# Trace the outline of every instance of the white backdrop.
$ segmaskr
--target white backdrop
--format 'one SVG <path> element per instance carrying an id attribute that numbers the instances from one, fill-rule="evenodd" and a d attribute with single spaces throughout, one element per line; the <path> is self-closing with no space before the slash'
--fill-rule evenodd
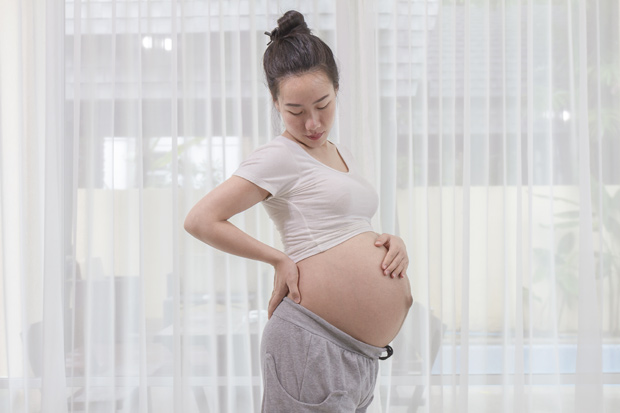
<path id="1" fill-rule="evenodd" d="M 258 347 L 274 272 L 268 265 L 222 254 L 196 241 L 182 230 L 184 215 L 199 198 L 229 175 L 249 152 L 281 131 L 262 76 L 261 58 L 277 18 L 289 8 L 304 12 L 310 28 L 333 48 L 341 70 L 337 121 L 330 138 L 351 149 L 382 199 L 374 224 L 378 231 L 396 233 L 407 241 L 414 305 L 394 345 L 395 355 L 381 365 L 374 412 L 612 412 L 620 409 L 620 30 L 620 6 L 613 0 L 456 0 L 314 1 L 1 0 L 0 13 L 0 410 L 10 412 L 259 412 L 261 391 Z M 234 223 L 265 242 L 279 247 L 278 236 L 261 206 L 233 218 Z"/>

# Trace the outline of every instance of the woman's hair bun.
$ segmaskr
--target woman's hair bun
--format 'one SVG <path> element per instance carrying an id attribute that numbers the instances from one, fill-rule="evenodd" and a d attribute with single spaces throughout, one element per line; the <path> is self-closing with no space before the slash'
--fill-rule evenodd
<path id="1" fill-rule="evenodd" d="M 263 66 L 268 86 L 274 101 L 279 97 L 279 85 L 282 79 L 292 75 L 297 75 L 313 71 L 321 70 L 331 81 L 336 92 L 338 90 L 339 82 L 339 72 L 333 54 L 329 46 L 318 37 L 312 34 L 308 27 L 302 14 L 291 9 L 278 19 L 278 27 L 271 32 L 265 32 L 271 39 L 266 48 L 263 57 Z"/>
<path id="2" fill-rule="evenodd" d="M 297 11 L 291 10 L 286 12 L 283 16 L 278 19 L 278 26 L 271 32 L 266 32 L 264 33 L 270 37 L 270 43 L 275 41 L 294 34 L 306 34 L 310 36 L 311 32 L 306 23 L 303 15 Z"/>
<path id="3" fill-rule="evenodd" d="M 300 13 L 294 10 L 290 10 L 278 19 L 278 31 L 281 38 L 290 34 L 297 33 L 310 34 L 310 31 L 305 21 L 304 16 Z"/>

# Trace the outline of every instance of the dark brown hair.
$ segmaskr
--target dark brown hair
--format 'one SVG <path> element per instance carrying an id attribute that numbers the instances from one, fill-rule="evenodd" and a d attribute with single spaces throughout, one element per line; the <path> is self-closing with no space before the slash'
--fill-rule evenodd
<path id="1" fill-rule="evenodd" d="M 276 100 L 279 93 L 279 82 L 289 76 L 301 74 L 318 70 L 323 70 L 333 84 L 335 90 L 338 90 L 339 82 L 338 68 L 331 50 L 321 39 L 312 34 L 306 23 L 303 15 L 297 11 L 291 10 L 278 19 L 278 26 L 271 32 L 265 32 L 271 38 L 263 57 L 263 65 L 268 86 L 273 99 Z"/>

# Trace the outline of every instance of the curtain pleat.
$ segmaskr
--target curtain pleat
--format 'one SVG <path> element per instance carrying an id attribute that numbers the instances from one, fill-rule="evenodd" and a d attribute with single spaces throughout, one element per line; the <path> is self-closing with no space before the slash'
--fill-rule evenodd
<path id="1" fill-rule="evenodd" d="M 29 391 L 24 373 L 25 346 L 29 337 L 29 331 L 23 328 L 27 314 L 23 314 L 22 293 L 23 279 L 16 277 L 9 277 L 9 274 L 21 274 L 26 272 L 22 255 L 23 247 L 22 220 L 21 206 L 24 202 L 22 189 L 23 177 L 23 140 L 19 139 L 23 134 L 24 102 L 23 95 L 27 94 L 37 96 L 37 91 L 23 90 L 23 72 L 27 50 L 22 51 L 22 25 L 29 22 L 22 23 L 22 7 L 20 3 L 13 2 L 5 6 L 5 12 L 0 15 L 2 31 L 4 41 L 1 45 L 0 73 L 2 82 L 2 117 L 2 187 L 2 250 L 3 323 L 5 334 L 3 342 L 3 366 L 8 380 L 5 392 L 6 396 L 4 404 L 8 410 L 14 409 L 21 403 L 27 403 Z M 7 107 L 15 104 L 15 116 L 8 116 Z M 24 332 L 26 339 L 21 342 L 19 334 Z M 8 65 L 11 60 L 15 65 Z M 11 242 L 6 238 L 11 236 Z"/>
<path id="2" fill-rule="evenodd" d="M 43 354 L 41 403 L 58 412 L 66 412 L 66 403 L 64 395 L 67 384 L 65 375 L 63 320 L 64 273 L 67 269 L 65 263 L 67 244 L 64 240 L 58 241 L 59 234 L 66 234 L 64 221 L 68 218 L 64 210 L 64 166 L 65 162 L 64 119 L 64 74 L 63 47 L 59 51 L 49 46 L 39 56 L 44 59 L 45 86 L 40 89 L 45 98 L 45 109 L 41 108 L 38 115 L 46 120 L 35 124 L 40 127 L 44 124 L 44 130 L 38 130 L 38 144 L 44 151 L 44 167 L 42 168 L 39 182 L 44 183 L 44 223 L 42 240 L 44 248 L 42 281 L 43 299 L 43 333 L 41 350 Z M 38 33 L 37 43 L 42 43 L 44 39 L 55 45 L 64 43 L 64 12 L 63 3 L 59 1 L 49 1 L 39 13 L 44 14 L 45 30 Z M 27 296 L 29 289 L 24 289 L 24 304 L 29 301 Z M 26 411 L 30 408 L 27 400 Z M 30 344 L 28 338 L 23 341 Z M 33 3 L 33 7 L 41 7 Z"/>
<path id="3" fill-rule="evenodd" d="M 183 229 L 184 215 L 204 194 L 229 177 L 243 158 L 282 130 L 263 77 L 262 56 L 277 18 L 291 8 L 303 12 L 310 28 L 333 48 L 341 71 L 337 116 L 330 138 L 352 151 L 362 172 L 380 193 L 380 209 L 372 221 L 376 231 L 398 234 L 407 243 L 414 304 L 394 344 L 395 355 L 381 365 L 371 412 L 614 411 L 617 407 L 620 289 L 620 141 L 619 6 L 613 1 L 492 0 L 270 1 L 48 0 L 44 2 L 2 0 L 0 12 L 0 410 L 14 412 L 231 412 L 260 411 L 262 391 L 260 341 L 274 278 L 271 266 L 224 254 L 191 238 Z M 230 219 L 235 225 L 260 240 L 282 249 L 277 232 L 260 205 Z"/>
<path id="4" fill-rule="evenodd" d="M 515 154 L 516 207 L 515 226 L 514 231 L 516 236 L 514 260 L 515 264 L 515 278 L 514 285 L 515 299 L 512 308 L 515 322 L 514 335 L 514 358 L 515 362 L 514 369 L 514 400 L 512 404 L 514 412 L 525 411 L 524 401 L 525 391 L 524 322 L 525 311 L 523 307 L 524 299 L 524 270 L 528 266 L 524 266 L 521 257 L 523 257 L 523 230 L 520 224 L 523 220 L 523 185 L 522 181 L 523 173 L 522 169 L 523 161 L 521 109 L 522 93 L 522 88 L 518 86 L 513 99 L 514 110 L 513 125 L 515 130 L 514 137 L 516 149 Z M 523 8 L 519 7 L 516 13 L 517 17 L 515 26 L 517 47 L 510 51 L 515 54 L 514 58 L 516 62 L 516 79 L 522 79 L 522 56 L 520 52 L 522 41 L 522 14 Z M 506 16 L 506 9 L 502 15 Z M 504 27 L 507 32 L 507 23 Z M 505 127 L 509 126 L 506 122 Z"/>
<path id="5" fill-rule="evenodd" d="M 579 308 L 576 371 L 575 411 L 591 409 L 598 411 L 603 411 L 602 396 L 602 348 L 600 314 L 598 306 L 599 300 L 594 275 L 592 221 L 592 199 L 590 154 L 588 69 L 589 65 L 588 40 L 586 33 L 588 33 L 586 19 L 593 9 L 587 10 L 585 3 L 581 2 L 578 9 L 579 21 L 578 29 L 579 37 L 579 110 L 578 114 L 579 132 L 579 192 L 580 204 L 579 215 L 580 219 L 579 234 L 579 285 L 578 304 Z"/>
<path id="6" fill-rule="evenodd" d="M 471 27 L 469 0 L 466 0 L 463 18 L 464 27 L 463 34 L 464 41 L 463 86 L 463 117 L 462 188 L 461 200 L 462 204 L 462 224 L 461 248 L 462 252 L 460 262 L 461 270 L 460 319 L 461 317 L 460 341 L 457 355 L 460 359 L 459 371 L 458 404 L 464 411 L 468 411 L 469 401 L 469 340 L 470 336 L 469 323 L 470 299 L 469 295 L 470 275 L 470 230 L 471 150 Z"/>
<path id="7" fill-rule="evenodd" d="M 136 117 L 134 121 L 136 130 L 136 178 L 138 195 L 138 249 L 139 261 L 138 265 L 139 291 L 137 295 L 138 301 L 139 332 L 138 336 L 139 360 L 139 391 L 138 404 L 140 413 L 145 413 L 150 410 L 149 397 L 149 383 L 151 379 L 148 368 L 149 364 L 147 349 L 147 335 L 146 310 L 147 288 L 148 284 L 145 266 L 146 255 L 145 250 L 145 220 L 144 216 L 145 210 L 144 172 L 145 142 L 144 130 L 143 101 L 144 93 L 141 75 L 144 71 L 143 62 L 143 54 L 141 50 L 135 57 L 137 66 L 135 70 L 138 76 L 136 84 Z M 137 40 L 142 41 L 145 37 L 142 4 L 137 6 Z"/>
<path id="8" fill-rule="evenodd" d="M 71 126 L 69 135 L 72 147 L 71 158 L 70 200 L 72 207 L 70 232 L 72 249 L 70 256 L 73 257 L 77 256 L 77 215 L 75 207 L 78 203 L 79 164 L 80 140 L 74 137 L 80 136 L 80 123 L 74 121 Z M 74 82 L 72 95 L 68 90 L 65 100 L 71 99 L 73 104 L 71 110 L 74 119 L 81 119 L 81 106 L 79 98 L 81 94 L 81 29 L 80 20 L 74 18 L 72 29 L 74 33 L 72 47 L 72 59 L 75 64 L 73 74 Z M 77 265 L 70 261 L 69 279 L 65 287 L 65 294 L 68 298 L 68 305 L 71 309 L 76 307 L 76 298 L 78 272 Z M 66 319 L 64 329 L 70 332 L 65 349 L 71 355 L 76 349 L 76 334 L 72 334 L 80 327 L 77 321 L 77 315 L 75 311 L 71 311 Z M 69 389 L 77 385 L 74 379 L 76 375 L 75 363 L 66 368 Z M 81 1 L 77 0 L 73 6 L 73 16 L 81 14 Z M 74 395 L 69 395 L 67 402 L 67 410 L 72 411 L 74 404 Z M 71 18 L 70 10 L 66 10 L 66 18 Z M 65 56 L 70 56 L 69 50 L 65 50 Z"/>

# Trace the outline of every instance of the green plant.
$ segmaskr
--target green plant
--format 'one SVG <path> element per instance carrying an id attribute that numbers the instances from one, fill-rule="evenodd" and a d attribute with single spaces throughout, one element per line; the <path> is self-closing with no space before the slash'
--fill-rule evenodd
<path id="1" fill-rule="evenodd" d="M 579 237 L 580 219 L 580 206 L 578 202 L 565 198 L 554 198 L 553 201 L 564 203 L 570 209 L 555 214 L 555 222 L 553 229 L 561 234 L 554 251 L 542 248 L 534 248 L 534 269 L 533 282 L 538 283 L 550 278 L 548 271 L 552 261 L 555 269 L 554 275 L 557 288 L 560 308 L 558 312 L 558 322 L 561 320 L 565 307 L 573 309 L 578 302 L 579 292 L 579 243 L 575 240 Z M 612 291 L 612 296 L 620 296 L 620 188 L 612 195 L 610 188 L 592 179 L 592 237 L 595 246 L 594 257 L 594 268 L 596 279 L 600 281 L 606 280 Z M 620 305 L 618 300 L 608 300 L 609 320 L 609 332 L 615 333 L 620 331 Z M 540 301 L 540 296 L 534 295 L 536 299 Z"/>

